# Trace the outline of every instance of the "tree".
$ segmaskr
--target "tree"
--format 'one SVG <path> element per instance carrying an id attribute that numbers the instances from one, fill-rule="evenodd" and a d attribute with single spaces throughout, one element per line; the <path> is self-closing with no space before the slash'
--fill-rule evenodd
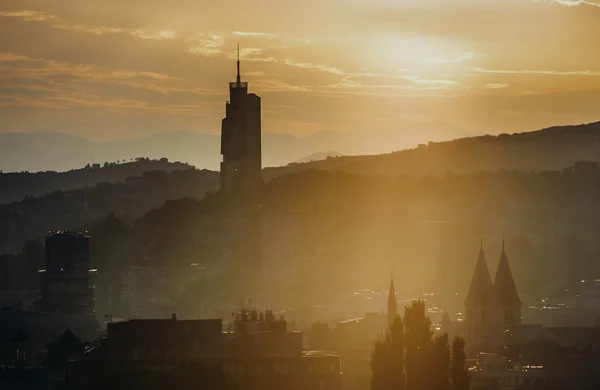
<path id="1" fill-rule="evenodd" d="M 384 340 L 376 342 L 374 348 L 371 359 L 372 376 L 371 385 L 371 390 L 423 390 L 467 390 L 469 386 L 469 380 L 464 351 L 465 341 L 459 338 L 453 339 L 451 360 L 449 342 L 447 334 L 442 335 L 434 338 L 430 318 L 426 315 L 425 302 L 419 300 L 413 302 L 411 306 L 405 308 L 404 320 L 398 315 L 387 332 Z"/>
<path id="2" fill-rule="evenodd" d="M 470 380 L 467 365 L 466 367 L 465 340 L 459 337 L 455 337 L 452 343 L 452 359 L 450 373 L 452 390 L 469 390 Z"/>
<path id="3" fill-rule="evenodd" d="M 431 321 L 426 315 L 425 306 L 425 302 L 421 300 L 415 300 L 411 306 L 406 306 L 404 320 L 406 353 L 405 357 L 406 377 L 406 388 L 409 390 L 418 390 L 426 388 L 430 388 L 431 373 L 428 366 L 431 354 L 433 332 L 431 328 Z"/>
<path id="4" fill-rule="evenodd" d="M 372 371 L 371 386 L 372 390 L 403 390 L 405 385 L 404 370 L 404 325 L 400 316 L 397 316 L 387 332 L 384 340 L 376 342 L 372 356 L 371 365 Z"/>
<path id="5" fill-rule="evenodd" d="M 432 385 L 431 390 L 445 390 L 450 388 L 450 351 L 448 343 L 449 342 L 447 333 L 437 337 L 433 341 L 431 360 L 431 365 L 432 373 L 431 377 Z"/>

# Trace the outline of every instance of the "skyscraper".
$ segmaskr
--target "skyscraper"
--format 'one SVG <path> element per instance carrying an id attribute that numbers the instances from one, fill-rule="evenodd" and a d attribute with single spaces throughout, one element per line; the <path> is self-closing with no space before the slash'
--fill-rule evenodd
<path id="1" fill-rule="evenodd" d="M 261 100 L 259 96 L 248 93 L 248 82 L 241 82 L 239 51 L 238 45 L 237 70 L 236 82 L 229 82 L 230 99 L 226 104 L 226 116 L 222 121 L 221 144 L 221 153 L 223 157 L 220 167 L 220 186 L 222 190 L 237 188 L 256 190 L 262 181 L 261 176 Z"/>

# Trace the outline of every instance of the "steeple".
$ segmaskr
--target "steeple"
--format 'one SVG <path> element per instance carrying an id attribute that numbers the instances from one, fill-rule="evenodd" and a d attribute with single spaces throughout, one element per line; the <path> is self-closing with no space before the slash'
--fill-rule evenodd
<path id="1" fill-rule="evenodd" d="M 493 287 L 483 248 L 482 241 L 481 244 L 479 254 L 471 282 L 467 298 L 466 297 L 465 305 L 470 306 L 485 306 L 491 303 L 493 296 Z"/>
<path id="2" fill-rule="evenodd" d="M 397 303 L 394 285 L 393 276 L 392 274 L 388 298 L 388 309 L 387 313 L 388 321 L 388 326 L 391 326 L 394 320 L 397 315 Z"/>
<path id="3" fill-rule="evenodd" d="M 240 47 L 238 42 L 237 47 L 237 72 L 236 83 L 239 85 L 241 82 L 240 63 Z"/>
<path id="4" fill-rule="evenodd" d="M 504 238 L 503 240 L 502 245 L 502 251 L 493 286 L 496 302 L 503 307 L 513 307 L 522 305 L 513 277 L 505 250 Z"/>

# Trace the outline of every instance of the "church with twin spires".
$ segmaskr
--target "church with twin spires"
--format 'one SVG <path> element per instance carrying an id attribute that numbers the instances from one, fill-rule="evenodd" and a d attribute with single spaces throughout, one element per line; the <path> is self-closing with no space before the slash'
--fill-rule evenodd
<path id="1" fill-rule="evenodd" d="M 483 352 L 493 352 L 501 348 L 504 342 L 504 334 L 506 330 L 514 326 L 521 325 L 522 311 L 522 304 L 511 271 L 503 239 L 501 256 L 493 283 L 490 274 L 482 244 L 465 303 L 465 336 L 468 351 L 472 353 Z"/>

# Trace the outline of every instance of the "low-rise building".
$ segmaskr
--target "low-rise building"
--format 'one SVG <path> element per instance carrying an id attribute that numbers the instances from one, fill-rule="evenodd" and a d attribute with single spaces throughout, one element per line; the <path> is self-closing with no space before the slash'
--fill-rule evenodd
<path id="1" fill-rule="evenodd" d="M 341 364 L 339 355 L 324 352 L 303 350 L 301 332 L 287 332 L 287 322 L 283 319 L 276 319 L 270 311 L 261 314 L 255 311 L 244 310 L 235 317 L 232 332 L 223 332 L 222 320 L 178 320 L 175 315 L 170 319 L 138 320 L 107 324 L 107 335 L 102 338 L 99 346 L 90 350 L 72 365 L 69 374 L 71 388 L 79 388 L 97 380 L 103 375 L 117 372 L 122 373 L 137 370 L 167 370 L 179 364 L 199 363 L 209 367 L 219 367 L 229 380 L 240 390 L 264 389 L 265 383 L 272 389 L 341 390 Z"/>

